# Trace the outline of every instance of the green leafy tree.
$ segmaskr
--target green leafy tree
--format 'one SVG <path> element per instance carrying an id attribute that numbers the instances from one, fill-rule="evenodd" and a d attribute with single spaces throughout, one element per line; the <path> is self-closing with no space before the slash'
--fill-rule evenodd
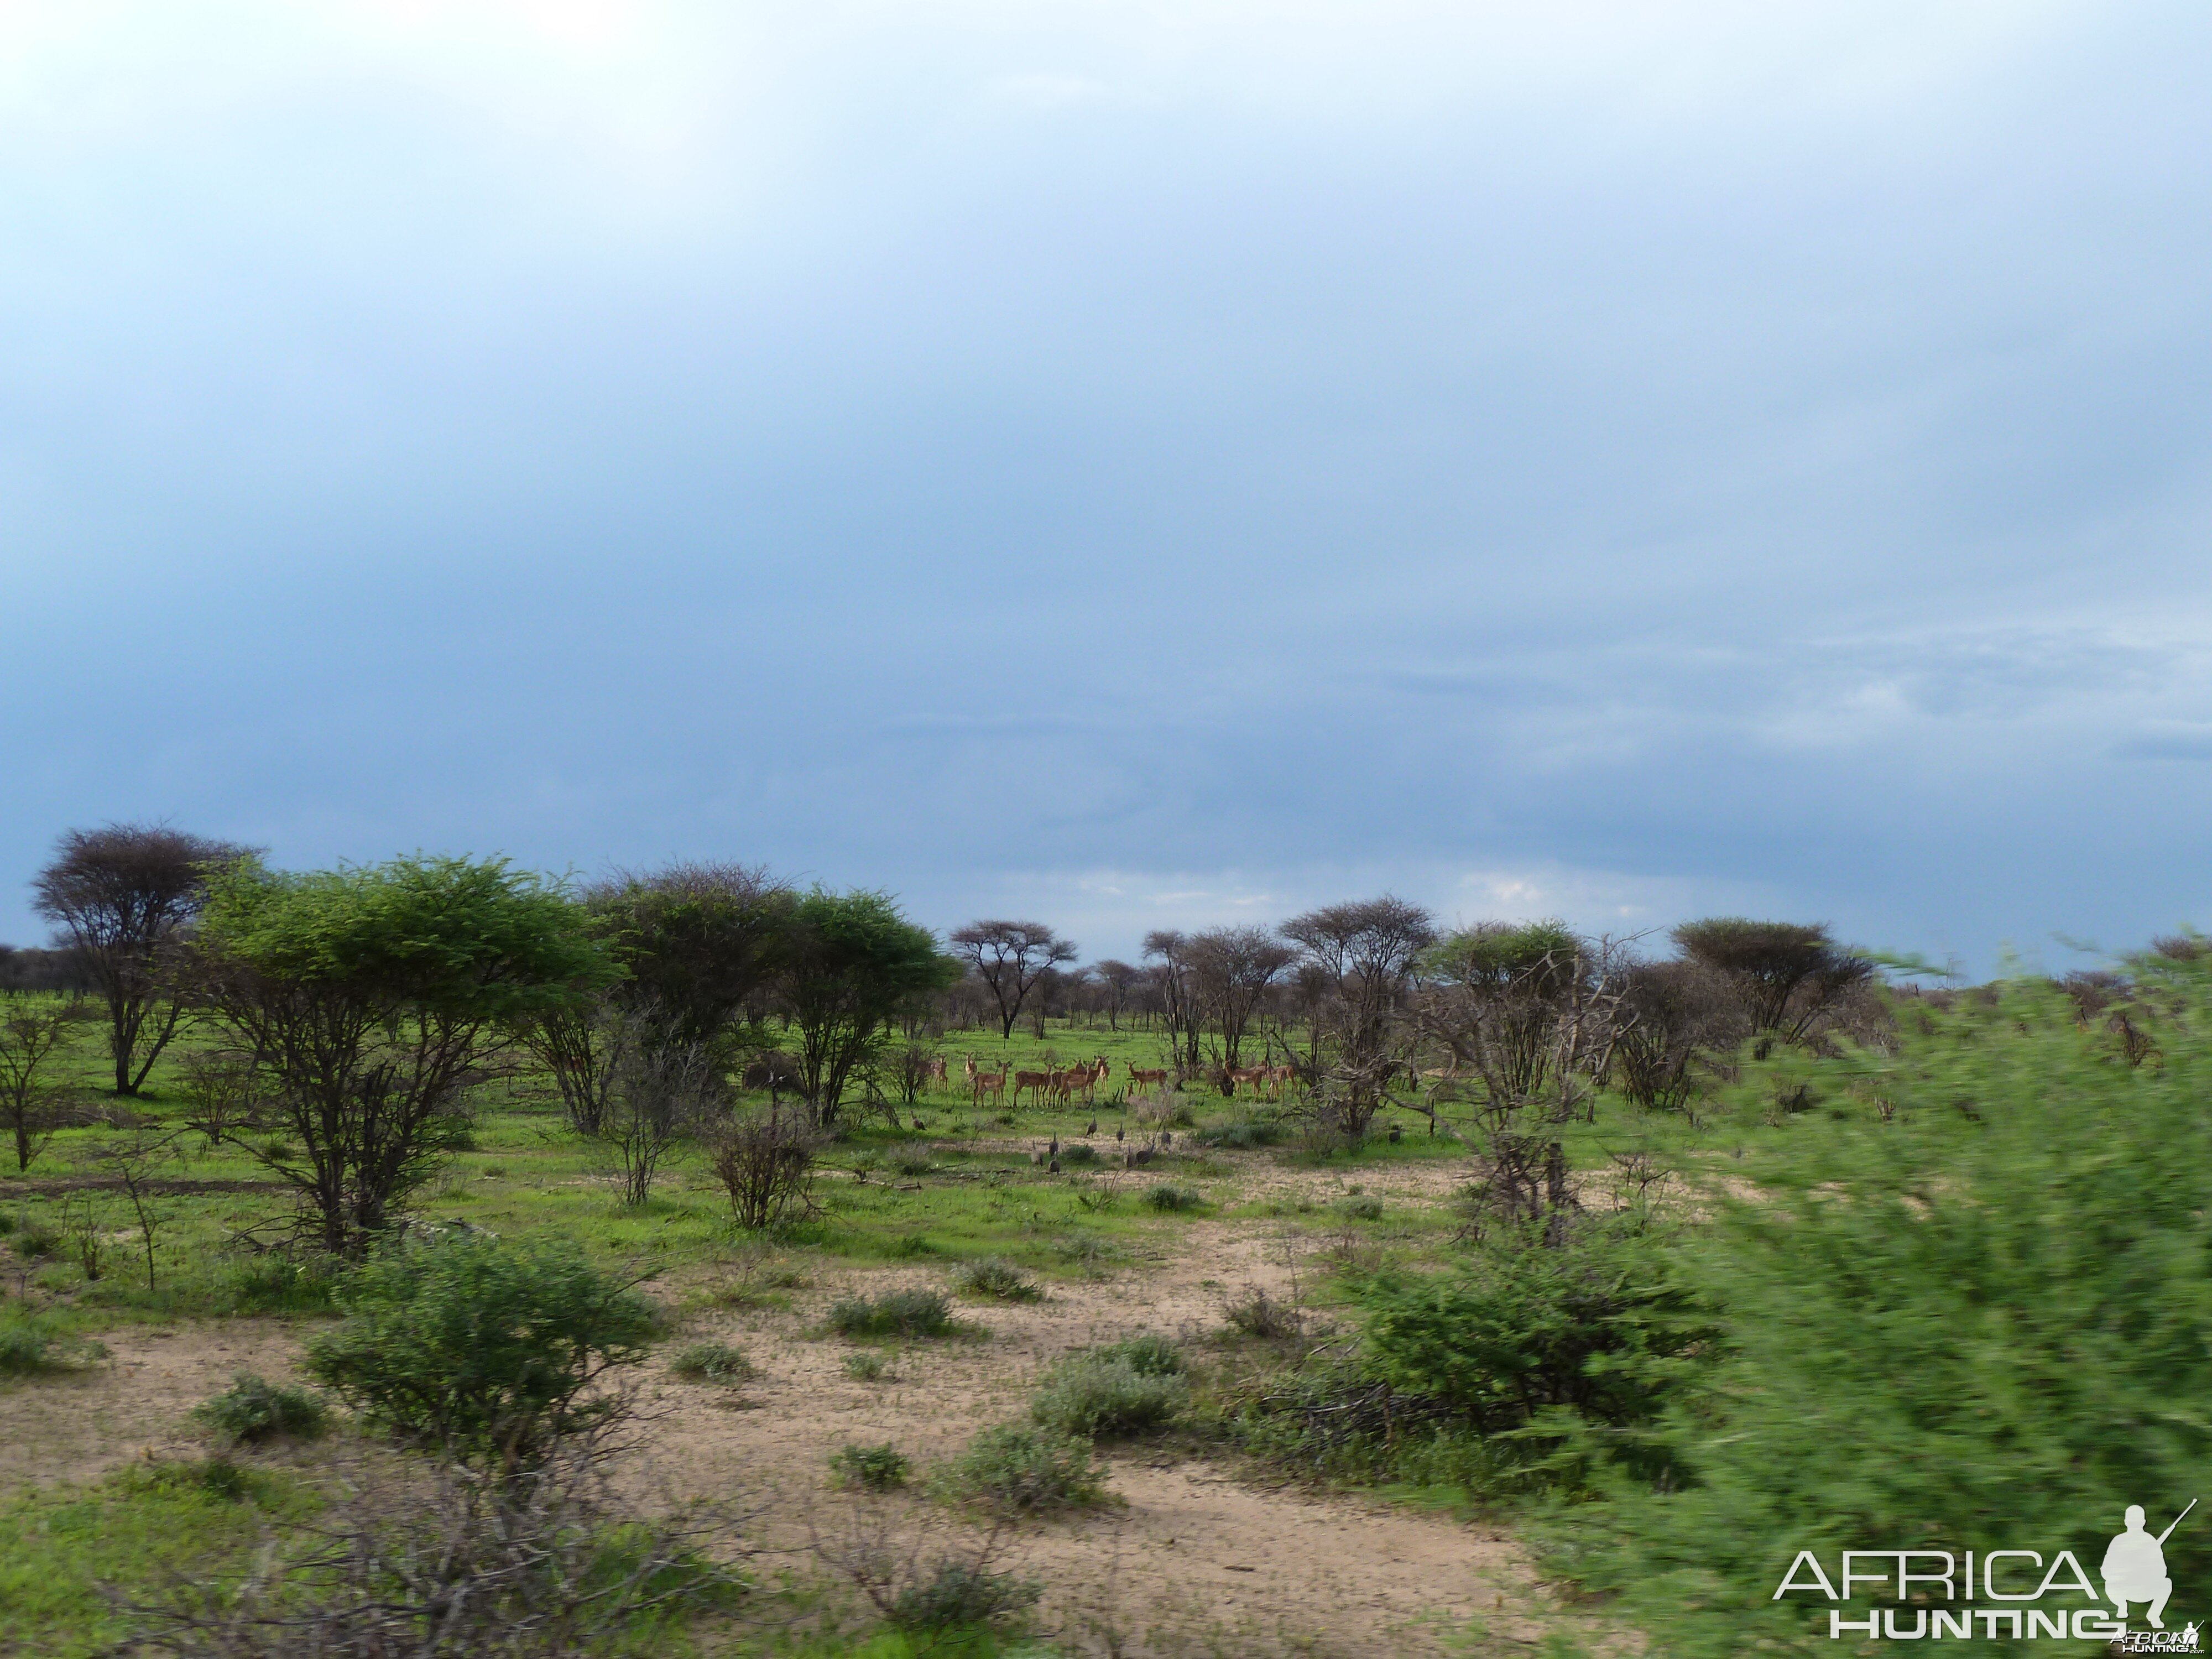
<path id="1" fill-rule="evenodd" d="M 781 989 L 799 1039 L 800 1088 L 820 1125 L 835 1121 L 852 1073 L 878 1052 L 902 1009 L 962 978 L 963 963 L 940 951 L 932 933 L 906 921 L 889 895 L 863 890 L 839 895 L 818 886 L 798 900 L 793 908 L 789 955 Z"/>
<path id="2" fill-rule="evenodd" d="M 379 1426 L 475 1467 L 508 1471 L 533 1468 L 564 1439 L 589 1431 L 623 1411 L 619 1394 L 594 1387 L 610 1370 L 640 1360 L 657 1333 L 656 1310 L 636 1290 L 599 1271 L 572 1241 L 507 1246 L 489 1237 L 464 1236 L 389 1249 L 373 1256 L 348 1281 L 342 1295 L 345 1322 L 307 1346 L 307 1370 Z"/>
<path id="3" fill-rule="evenodd" d="M 525 1027 L 611 981 L 617 970 L 587 931 L 581 910 L 557 887 L 498 860 L 413 857 L 373 866 L 289 875 L 240 862 L 214 878 L 198 942 L 198 994 L 270 1077 L 270 1109 L 289 1137 L 253 1153 L 301 1197 L 312 1235 L 327 1250 L 356 1258 L 395 1220 L 407 1196 L 428 1179 L 466 1121 L 462 1095 L 480 1068 Z"/>

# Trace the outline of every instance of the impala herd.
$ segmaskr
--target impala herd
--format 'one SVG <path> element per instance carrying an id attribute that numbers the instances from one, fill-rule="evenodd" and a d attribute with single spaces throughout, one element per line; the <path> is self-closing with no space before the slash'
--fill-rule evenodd
<path id="1" fill-rule="evenodd" d="M 1010 1079 L 1016 1106 L 1026 1091 L 1035 1105 L 1042 1105 L 1048 1097 L 1064 1109 L 1078 1096 L 1089 1103 L 1097 1087 L 1110 1075 L 1110 1063 L 1104 1056 L 1063 1068 L 1033 1071 L 1012 1069 L 1011 1062 L 1003 1062 L 995 1073 L 980 1067 L 971 1054 L 963 1062 L 975 1104 L 980 1108 L 987 1094 L 997 1103 L 1003 1103 Z M 1232 1090 L 1240 1085 L 1271 1099 L 1279 1098 L 1285 1085 L 1294 1078 L 1294 1067 L 1283 1065 L 1227 1068 L 1220 1073 Z M 1165 1089 L 1172 1074 L 1166 1068 L 1149 1069 L 1124 1062 L 1133 1091 Z M 947 1064 L 940 1059 L 931 1065 L 930 1077 L 942 1085 L 947 1081 Z"/>

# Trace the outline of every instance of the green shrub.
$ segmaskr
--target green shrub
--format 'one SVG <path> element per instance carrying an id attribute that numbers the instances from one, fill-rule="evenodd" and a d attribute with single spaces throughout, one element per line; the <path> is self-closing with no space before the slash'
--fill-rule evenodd
<path id="1" fill-rule="evenodd" d="M 1126 1364 L 1139 1376 L 1182 1376 L 1185 1371 L 1185 1362 L 1180 1348 L 1168 1339 L 1152 1334 L 1145 1334 L 1092 1351 L 1094 1355 Z"/>
<path id="2" fill-rule="evenodd" d="M 856 1380 L 871 1382 L 882 1380 L 888 1373 L 888 1364 L 879 1354 L 864 1352 L 848 1354 L 842 1361 L 843 1368 L 847 1374 Z"/>
<path id="3" fill-rule="evenodd" d="M 0 1238 L 4 1238 L 15 1231 L 18 1224 L 18 1218 L 12 1212 L 0 1212 Z"/>
<path id="4" fill-rule="evenodd" d="M 26 1260 L 42 1260 L 53 1256 L 60 1248 L 61 1239 L 58 1231 L 42 1222 L 24 1222 L 10 1238 L 10 1246 L 16 1255 Z"/>
<path id="5" fill-rule="evenodd" d="M 848 1443 L 830 1457 L 830 1465 L 840 1485 L 874 1491 L 889 1491 L 906 1486 L 911 1474 L 911 1460 L 888 1443 L 870 1447 Z"/>
<path id="6" fill-rule="evenodd" d="M 659 1311 L 636 1291 L 594 1268 L 577 1245 L 565 1240 L 505 1246 L 484 1235 L 464 1235 L 388 1249 L 351 1275 L 342 1293 L 346 1322 L 307 1345 L 307 1370 L 376 1424 L 465 1461 L 511 1465 L 535 1463 L 563 1436 L 588 1429 L 621 1410 L 619 1399 L 591 1388 L 609 1368 L 637 1361 L 659 1330 Z"/>
<path id="7" fill-rule="evenodd" d="M 1371 1374 L 1402 1392 L 1436 1401 L 1483 1433 L 1514 1431 L 1565 1410 L 1587 1424 L 1618 1429 L 1653 1421 L 1675 1386 L 1692 1376 L 1715 1336 L 1713 1323 L 1673 1273 L 1659 1241 L 1629 1224 L 1590 1219 L 1569 1229 L 1562 1243 L 1547 1243 L 1540 1224 L 1487 1232 L 1468 1267 L 1445 1275 L 1376 1280 L 1358 1298 L 1367 1311 L 1363 1351 Z"/>
<path id="8" fill-rule="evenodd" d="M 1034 1421 L 1061 1435 L 1090 1437 L 1137 1435 L 1163 1427 L 1188 1405 L 1188 1382 L 1176 1371 L 1142 1370 L 1132 1355 L 1109 1349 L 1071 1357 L 1054 1368 L 1031 1403 L 1030 1414 Z"/>
<path id="9" fill-rule="evenodd" d="M 935 1166 L 927 1151 L 920 1149 L 902 1149 L 892 1153 L 890 1158 L 890 1167 L 899 1175 L 912 1179 L 928 1175 Z"/>
<path id="10" fill-rule="evenodd" d="M 1393 1484 L 1457 1490 L 1470 1497 L 1486 1499 L 1528 1497 L 1554 1483 L 1541 1466 L 1546 1452 L 1510 1436 L 1485 1437 L 1428 1399 L 1400 1395 L 1347 1355 L 1329 1352 L 1271 1378 L 1267 1389 L 1246 1395 L 1233 1403 L 1221 1425 L 1240 1449 L 1310 1476 L 1356 1484 Z"/>
<path id="11" fill-rule="evenodd" d="M 1348 1197 L 1337 1201 L 1334 1206 L 1339 1213 L 1349 1219 L 1366 1221 L 1378 1221 L 1383 1217 L 1384 1206 L 1381 1200 L 1374 1197 Z"/>
<path id="12" fill-rule="evenodd" d="M 1575 1536 L 1549 1540 L 1553 1568 L 1592 1591 L 1615 1590 L 1650 1635 L 1650 1650 L 1680 1657 L 1830 1650 L 1827 1613 L 1863 1620 L 1869 1603 L 1771 1597 L 1795 1549 L 1877 1548 L 1922 1539 L 1945 1549 L 2111 1535 L 2129 1504 L 2170 1518 L 2203 1491 L 2212 1427 L 2198 1405 L 2212 1393 L 2212 963 L 2198 957 L 2137 961 L 2124 1021 L 2088 1018 L 2058 987 L 2022 979 L 1942 1003 L 1900 998 L 1890 1040 L 1820 1059 L 1778 1049 L 1771 1065 L 1751 1065 L 1727 1106 L 1755 1117 L 1779 1079 L 1808 1083 L 1838 1110 L 1790 1115 L 1769 1133 L 1763 1190 L 1725 1205 L 1682 1268 L 1728 1316 L 1728 1345 L 1711 1382 L 1666 1419 L 1682 1478 L 1578 1511 Z M 2212 1581 L 2212 1532 L 2191 1518 L 2166 1544 L 2166 1571 L 2177 1585 Z"/>
<path id="13" fill-rule="evenodd" d="M 1043 1291 L 1036 1281 L 1014 1264 L 993 1256 L 963 1263 L 953 1274 L 955 1287 L 964 1293 L 1002 1301 L 1034 1302 L 1042 1298 Z"/>
<path id="14" fill-rule="evenodd" d="M 674 1375 L 690 1380 L 731 1385 L 740 1385 L 755 1378 L 758 1370 L 740 1348 L 723 1342 L 705 1342 L 688 1346 L 673 1358 L 670 1369 Z"/>
<path id="15" fill-rule="evenodd" d="M 929 1577 L 902 1589 L 885 1615 L 889 1622 L 900 1630 L 915 1632 L 940 1632 L 964 1626 L 988 1625 L 1024 1611 L 1041 1599 L 1041 1584 L 954 1559 L 939 1562 Z"/>
<path id="16" fill-rule="evenodd" d="M 0 1375 L 27 1376 L 77 1368 L 107 1358 L 107 1351 L 101 1344 L 61 1331 L 46 1321 L 33 1316 L 0 1320 Z"/>
<path id="17" fill-rule="evenodd" d="M 232 1443 L 261 1443 L 280 1437 L 313 1438 L 324 1432 L 329 1421 L 327 1406 L 318 1395 L 307 1390 L 271 1383 L 251 1371 L 237 1372 L 231 1388 L 196 1407 L 193 1414 Z"/>
<path id="18" fill-rule="evenodd" d="M 922 1234 L 903 1236 L 890 1243 L 884 1253 L 891 1260 L 912 1260 L 937 1255 L 936 1247 Z"/>
<path id="19" fill-rule="evenodd" d="M 1164 1182 L 1153 1186 L 1145 1194 L 1144 1202 L 1153 1210 L 1163 1212 L 1183 1212 L 1198 1208 L 1202 1202 L 1201 1195 L 1194 1188 Z"/>
<path id="20" fill-rule="evenodd" d="M 1042 1514 L 1096 1504 L 1104 1501 L 1103 1469 L 1097 1464 L 1088 1440 L 1010 1423 L 979 1433 L 968 1449 L 940 1470 L 941 1489 L 956 1500 L 974 1504 L 1002 1516 Z"/>
<path id="21" fill-rule="evenodd" d="M 1075 1142 L 1063 1147 L 1059 1156 L 1064 1166 L 1094 1164 L 1099 1159 L 1097 1149 L 1087 1143 Z"/>
<path id="22" fill-rule="evenodd" d="M 831 1328 L 846 1336 L 878 1336 L 929 1337 L 945 1334 L 952 1326 L 950 1303 L 941 1292 L 921 1288 L 890 1291 L 877 1297 L 848 1297 L 832 1303 L 827 1317 Z"/>

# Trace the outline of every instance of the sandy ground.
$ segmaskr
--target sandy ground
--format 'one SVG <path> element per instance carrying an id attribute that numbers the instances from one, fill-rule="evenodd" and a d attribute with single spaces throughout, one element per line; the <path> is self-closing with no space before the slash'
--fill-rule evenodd
<path id="1" fill-rule="evenodd" d="M 815 1335 L 829 1301 L 850 1291 L 945 1282 L 941 1267 L 832 1272 L 789 1292 L 790 1307 L 708 1308 L 688 1319 L 682 1340 L 724 1340 L 742 1345 L 763 1374 L 740 1390 L 675 1380 L 657 1360 L 638 1387 L 649 1453 L 635 1474 L 642 1487 L 759 1509 L 749 1535 L 787 1566 L 812 1571 L 810 1537 L 848 1537 L 870 1521 L 907 1541 L 955 1524 L 917 1499 L 866 1504 L 827 1488 L 827 1457 L 845 1443 L 892 1442 L 921 1466 L 960 1449 L 977 1430 L 1019 1416 L 1041 1373 L 1064 1353 L 1146 1330 L 1193 1340 L 1221 1329 L 1224 1298 L 1253 1285 L 1284 1296 L 1309 1269 L 1279 1222 L 1204 1222 L 1163 1237 L 1158 1259 L 1119 1263 L 1106 1279 L 1054 1286 L 1038 1304 L 963 1304 L 978 1335 L 896 1350 L 891 1376 L 872 1383 L 850 1378 L 842 1364 L 854 1345 Z M 1523 1650 L 1537 1638 L 1540 1595 L 1521 1553 L 1502 1534 L 1436 1516 L 1278 1486 L 1142 1444 L 1106 1450 L 1119 1505 L 1091 1516 L 1026 1525 L 1007 1536 L 1000 1565 L 1042 1581 L 1040 1632 L 1079 1652 L 1135 1656 L 1253 1655 L 1416 1656 Z M 199 1449 L 188 1411 L 242 1369 L 288 1376 L 304 1329 L 241 1320 L 111 1334 L 112 1362 L 84 1374 L 0 1390 L 0 1485 L 94 1477 L 132 1457 Z M 1329 1176 L 1246 1166 L 1246 1196 L 1331 1198 L 1344 1189 Z M 1368 1194 L 1435 1200 L 1455 1172 L 1413 1166 L 1361 1175 Z M 1485 1640 L 1467 1645 L 1468 1621 L 1480 1620 Z"/>

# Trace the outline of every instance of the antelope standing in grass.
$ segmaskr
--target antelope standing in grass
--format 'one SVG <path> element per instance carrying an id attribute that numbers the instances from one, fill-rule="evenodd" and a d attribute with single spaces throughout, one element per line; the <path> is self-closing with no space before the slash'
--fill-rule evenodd
<path id="1" fill-rule="evenodd" d="M 1139 1069 L 1132 1063 L 1127 1063 L 1127 1069 L 1135 1088 L 1144 1090 L 1157 1088 L 1164 1089 L 1167 1085 L 1170 1074 L 1166 1069 Z"/>
<path id="2" fill-rule="evenodd" d="M 975 1067 L 971 1059 L 969 1064 L 969 1073 L 975 1105 L 980 1109 L 985 1093 L 989 1093 L 996 1103 L 1003 1103 L 1008 1078 L 1008 1068 L 1004 1065 L 995 1073 L 984 1072 Z"/>
<path id="3" fill-rule="evenodd" d="M 1018 1106 L 1023 1091 L 1027 1089 L 1032 1095 L 1034 1103 L 1042 1105 L 1045 1091 L 1052 1086 L 1055 1074 L 1049 1072 L 1016 1071 L 1013 1074 L 1013 1090 L 1014 1103 Z"/>

